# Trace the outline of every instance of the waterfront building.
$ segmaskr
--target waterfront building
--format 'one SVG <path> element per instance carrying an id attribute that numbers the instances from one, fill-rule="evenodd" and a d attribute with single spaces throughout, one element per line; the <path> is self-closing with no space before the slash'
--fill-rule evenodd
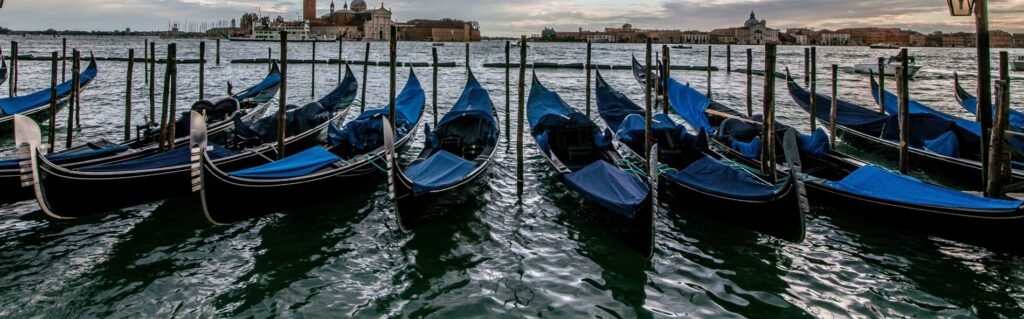
<path id="1" fill-rule="evenodd" d="M 1019 48 L 1024 48 L 1024 33 L 1014 33 L 1013 35 L 1014 43 L 1014 47 Z"/>
<path id="2" fill-rule="evenodd" d="M 1002 30 L 993 30 L 989 32 L 990 36 L 990 43 L 991 47 L 1008 48 L 1013 47 L 1014 41 L 1012 34 Z"/>
<path id="3" fill-rule="evenodd" d="M 472 22 L 450 19 L 435 20 L 421 19 L 414 19 L 400 25 L 396 25 L 398 29 L 400 40 L 423 41 L 446 42 L 459 42 L 480 41 L 481 36 L 478 27 Z"/>
<path id="4" fill-rule="evenodd" d="M 851 37 L 850 34 L 842 33 L 836 33 L 830 32 L 826 33 L 822 32 L 820 36 L 820 45 L 841 46 L 849 45 Z"/>
<path id="5" fill-rule="evenodd" d="M 692 30 L 690 31 L 686 31 L 681 33 L 681 39 L 678 43 L 695 44 L 706 44 L 710 43 L 710 35 L 707 33 L 699 31 Z"/>

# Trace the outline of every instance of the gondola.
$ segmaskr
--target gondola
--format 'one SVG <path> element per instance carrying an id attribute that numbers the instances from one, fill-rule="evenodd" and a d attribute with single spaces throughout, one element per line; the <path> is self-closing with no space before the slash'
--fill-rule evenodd
<path id="1" fill-rule="evenodd" d="M 180 147 L 157 153 L 143 157 L 72 169 L 54 163 L 37 152 L 31 158 L 31 175 L 22 178 L 33 186 L 37 201 L 44 212 L 52 217 L 61 219 L 81 217 L 171 197 L 187 194 L 188 190 L 182 186 L 190 179 L 191 173 L 189 147 Z M 301 107 L 289 106 L 286 128 L 286 155 L 300 152 L 308 148 L 321 144 L 323 133 L 331 123 L 343 118 L 347 114 L 356 91 L 353 77 L 347 77 L 344 81 L 323 99 Z M 240 136 L 228 144 L 220 145 L 211 144 L 207 154 L 221 167 L 231 171 L 263 164 L 278 156 L 276 131 L 277 113 L 241 129 L 256 131 L 262 140 L 257 143 L 252 140 L 250 135 Z M 22 122 L 31 128 L 22 131 L 39 131 L 34 122 Z"/>
<path id="2" fill-rule="evenodd" d="M 651 185 L 647 183 L 644 170 L 630 167 L 612 145 L 613 134 L 608 130 L 603 131 L 590 119 L 564 102 L 558 94 L 544 87 L 534 74 L 527 104 L 527 117 L 532 135 L 543 157 L 556 172 L 559 181 L 602 209 L 608 217 L 621 222 L 632 228 L 649 231 L 653 228 L 653 211 L 654 199 Z"/>
<path id="3" fill-rule="evenodd" d="M 958 74 L 954 72 L 954 91 L 956 99 L 961 106 L 963 108 L 977 117 L 977 98 L 964 89 L 963 88 L 960 83 Z M 1012 109 L 1009 109 L 1009 125 L 1010 129 L 1019 132 L 1024 132 L 1024 112 Z M 993 114 L 993 118 L 996 116 L 993 110 L 990 114 Z"/>
<path id="4" fill-rule="evenodd" d="M 992 199 L 937 185 L 866 163 L 826 147 L 811 147 L 807 145 L 827 136 L 820 127 L 812 136 L 800 135 L 795 129 L 779 125 L 777 129 L 782 153 L 799 154 L 798 171 L 791 171 L 786 167 L 778 167 L 779 172 L 785 176 L 792 172 L 797 172 L 806 185 L 808 197 L 812 204 L 829 207 L 900 227 L 938 234 L 948 237 L 998 246 L 1017 246 L 1020 228 L 1024 226 L 1024 201 L 1009 199 Z M 748 166 L 760 165 L 757 153 L 751 152 L 750 147 L 759 136 L 760 130 L 741 115 L 729 115 L 719 112 L 707 114 L 711 123 L 721 123 L 720 133 L 710 142 L 729 157 Z M 817 93 L 817 104 L 828 114 L 831 106 L 829 97 Z M 790 92 L 805 100 L 809 94 L 806 90 L 794 91 Z M 857 116 L 848 109 L 839 109 L 839 120 L 844 115 Z"/>
<path id="5" fill-rule="evenodd" d="M 158 135 L 116 143 L 103 139 L 96 140 L 51 154 L 45 155 L 51 162 L 68 169 L 99 165 L 115 162 L 123 162 L 152 155 L 162 150 L 158 144 Z M 280 77 L 279 71 L 275 66 L 260 83 L 242 92 L 225 98 L 197 102 L 193 109 L 203 109 L 211 105 L 224 105 L 235 107 L 244 104 L 250 106 L 246 110 L 237 112 L 228 119 L 221 119 L 216 125 L 213 135 L 218 137 L 218 141 L 223 143 L 233 136 L 234 129 L 238 122 L 249 122 L 263 114 L 268 106 L 266 97 L 276 93 Z M 26 155 L 20 154 L 14 158 L 0 159 L 0 206 L 34 198 L 34 190 L 30 187 L 23 187 L 21 179 L 23 174 L 18 164 L 29 159 Z M 346 70 L 347 85 L 356 86 L 355 79 L 350 70 Z M 188 136 L 175 139 L 176 146 L 185 146 L 188 141 Z"/>
<path id="6" fill-rule="evenodd" d="M 51 88 L 45 88 L 30 94 L 6 98 L 0 98 L 0 135 L 7 135 L 12 133 L 14 115 L 22 115 L 31 117 L 37 119 L 47 118 L 50 112 L 51 96 Z M 79 80 L 80 89 L 85 89 L 98 74 L 98 70 L 95 57 L 91 55 L 89 65 L 80 73 Z M 58 107 L 62 107 L 66 105 L 65 100 L 71 95 L 74 83 L 70 80 L 59 84 L 57 90 Z"/>
<path id="7" fill-rule="evenodd" d="M 388 107 L 367 110 L 341 128 L 330 125 L 327 147 L 314 147 L 281 160 L 240 170 L 231 168 L 218 162 L 210 152 L 199 152 L 202 156 L 193 156 L 193 165 L 202 165 L 196 170 L 198 181 L 194 181 L 195 191 L 200 192 L 205 216 L 214 224 L 230 223 L 261 216 L 333 196 L 337 196 L 372 185 L 368 176 L 381 171 L 387 164 L 384 146 L 384 132 L 392 132 L 400 137 L 396 145 L 401 148 L 411 141 L 417 128 L 422 121 L 425 104 L 425 94 L 416 76 L 410 71 L 408 81 L 396 101 L 396 122 L 398 127 L 394 130 L 385 129 Z M 195 135 L 198 130 L 193 132 L 193 144 L 204 144 L 200 136 Z M 199 150 L 209 149 L 202 145 Z"/>
<path id="8" fill-rule="evenodd" d="M 910 118 L 909 162 L 914 166 L 942 178 L 943 182 L 970 189 L 982 189 L 982 165 L 977 159 L 980 150 L 979 141 L 970 139 L 973 134 L 965 133 L 952 121 L 927 113 L 911 113 Z M 837 113 L 836 136 L 845 143 L 862 151 L 891 156 L 899 153 L 899 134 L 898 115 L 887 115 L 841 99 L 837 99 Z M 794 81 L 791 76 L 787 76 L 787 85 L 791 98 L 805 111 L 810 112 L 810 93 Z M 829 125 L 831 98 L 819 96 L 815 117 L 825 125 Z M 1014 169 L 1012 174 L 1014 182 L 1024 179 L 1024 171 Z"/>
<path id="9" fill-rule="evenodd" d="M 677 123 L 666 114 L 653 114 L 653 137 L 659 146 L 658 161 L 668 167 L 659 178 L 667 191 L 688 207 L 700 208 L 704 211 L 712 212 L 721 219 L 733 221 L 763 233 L 795 241 L 803 240 L 805 232 L 804 212 L 801 207 L 795 179 L 787 177 L 781 183 L 769 183 L 708 148 L 705 131 L 708 127 L 694 126 L 701 130 L 696 136 L 689 134 L 684 126 Z M 599 113 L 610 128 L 615 129 L 617 140 L 626 145 L 629 152 L 642 158 L 645 138 L 644 110 L 625 96 L 609 86 L 598 71 L 595 89 Z M 703 109 L 694 104 L 708 105 L 710 101 L 695 90 L 668 77 L 668 91 L 671 103 L 677 113 L 683 114 L 691 109 Z"/>
<path id="10" fill-rule="evenodd" d="M 478 177 L 486 172 L 495 152 L 500 132 L 495 115 L 493 104 L 487 91 L 479 83 L 469 68 L 467 68 L 468 78 L 464 89 L 459 98 L 445 116 L 441 118 L 433 132 L 427 125 L 424 133 L 425 137 L 424 148 L 414 161 L 403 170 L 397 163 L 393 163 L 395 182 L 393 186 L 394 196 L 399 224 L 406 229 L 412 228 L 416 223 L 424 220 L 434 211 L 443 211 L 437 207 L 437 199 L 444 197 L 451 197 Z"/>
<path id="11" fill-rule="evenodd" d="M 543 157 L 556 174 L 556 179 L 587 201 L 594 204 L 598 209 L 590 212 L 610 232 L 615 234 L 631 247 L 649 257 L 653 255 L 654 239 L 654 208 L 659 206 L 657 200 L 658 168 L 657 155 L 645 159 L 643 163 L 636 163 L 620 156 L 613 143 L 613 134 L 609 129 L 601 130 L 592 120 L 563 101 L 558 94 L 544 87 L 534 74 L 527 104 L 527 120 L 530 126 L 530 131 Z M 652 153 L 657 154 L 658 145 L 652 145 Z"/>

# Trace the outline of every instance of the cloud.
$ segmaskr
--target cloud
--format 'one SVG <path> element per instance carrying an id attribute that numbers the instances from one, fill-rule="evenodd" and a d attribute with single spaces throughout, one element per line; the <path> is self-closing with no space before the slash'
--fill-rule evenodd
<path id="1" fill-rule="evenodd" d="M 973 31 L 973 19 L 949 17 L 944 2 L 935 0 L 865 0 L 859 1 L 837 0 L 536 0 L 509 1 L 505 0 L 431 0 L 427 6 L 422 0 L 395 0 L 384 2 L 385 6 L 392 9 L 396 20 L 407 20 L 417 18 L 451 18 L 480 21 L 485 35 L 511 35 L 539 33 L 545 26 L 560 30 L 574 30 L 580 27 L 592 30 L 629 23 L 637 27 L 706 30 L 740 25 L 754 9 L 759 19 L 767 19 L 771 28 L 803 27 L 828 28 L 874 26 L 910 28 L 921 31 Z M 267 14 L 295 18 L 301 14 L 301 0 L 242 1 L 238 0 L 35 0 L 8 2 L 0 12 L 0 24 L 18 30 L 65 29 L 112 30 L 130 27 L 136 30 L 165 30 L 169 21 L 194 22 L 225 21 L 258 9 Z M 1024 33 L 1024 0 L 1005 0 L 991 4 L 991 28 Z M 319 14 L 327 13 L 330 1 L 318 0 Z M 380 6 L 380 1 L 370 0 L 370 6 Z M 342 8 L 342 2 L 338 1 L 335 7 Z"/>

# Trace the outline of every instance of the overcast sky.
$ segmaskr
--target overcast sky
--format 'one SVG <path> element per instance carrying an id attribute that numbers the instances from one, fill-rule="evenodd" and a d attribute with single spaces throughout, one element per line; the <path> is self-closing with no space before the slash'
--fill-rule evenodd
<path id="1" fill-rule="evenodd" d="M 797 26 L 824 28 L 863 26 L 880 26 L 909 28 L 920 31 L 973 31 L 973 18 L 949 17 L 945 0 L 620 0 L 394 0 L 383 4 L 393 10 L 395 20 L 402 21 L 417 18 L 451 18 L 480 21 L 483 35 L 496 36 L 540 33 L 541 28 L 551 27 L 561 31 L 571 31 L 581 27 L 594 30 L 629 23 L 637 27 L 704 30 L 741 25 L 753 9 L 759 18 L 768 20 L 769 27 L 782 29 Z M 265 14 L 296 18 L 301 14 L 301 2 L 296 0 L 245 1 L 237 0 L 6 0 L 0 11 L 0 25 L 17 30 L 73 29 L 78 30 L 122 30 L 129 27 L 135 30 L 166 30 L 169 22 L 212 22 L 239 17 L 243 12 L 254 12 L 258 8 Z M 998 0 L 990 4 L 992 29 L 1002 29 L 1014 32 L 1024 32 L 1024 0 Z M 319 0 L 318 14 L 327 13 L 330 1 Z M 381 2 L 370 0 L 370 7 L 379 7 Z M 335 4 L 341 9 L 342 1 Z"/>

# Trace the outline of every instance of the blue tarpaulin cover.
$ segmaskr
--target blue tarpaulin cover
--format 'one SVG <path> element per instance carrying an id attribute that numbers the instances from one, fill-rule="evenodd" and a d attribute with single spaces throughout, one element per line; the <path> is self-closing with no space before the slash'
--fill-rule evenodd
<path id="1" fill-rule="evenodd" d="M 959 144 L 954 132 L 947 132 L 934 139 L 924 141 L 924 148 L 933 152 L 939 154 L 956 158 L 959 157 Z"/>
<path id="2" fill-rule="evenodd" d="M 330 112 L 317 102 L 313 102 L 301 107 L 290 105 L 285 117 L 286 123 L 286 137 L 294 136 L 312 129 L 322 124 L 330 119 Z M 250 124 L 242 121 L 241 117 L 234 118 L 235 134 L 238 139 L 255 141 L 258 144 L 271 141 L 275 141 L 279 138 L 278 134 L 279 114 L 276 112 Z"/>
<path id="3" fill-rule="evenodd" d="M 649 187 L 635 176 L 605 161 L 598 160 L 578 171 L 564 175 L 565 183 L 576 191 L 584 194 L 589 198 L 605 208 L 633 219 L 636 212 L 649 194 Z"/>
<path id="4" fill-rule="evenodd" d="M 873 166 L 868 165 L 860 168 L 838 182 L 827 182 L 826 185 L 848 192 L 872 198 L 896 202 L 962 209 L 995 210 L 1012 210 L 1024 205 L 1024 201 L 995 199 L 987 198 L 926 183 L 914 178 L 898 174 Z"/>
<path id="5" fill-rule="evenodd" d="M 724 197 L 751 200 L 767 200 L 772 199 L 781 186 L 768 184 L 755 178 L 752 174 L 744 170 L 723 163 L 710 157 L 704 156 L 684 169 L 676 172 L 663 175 L 672 180 L 687 186 Z"/>
<path id="6" fill-rule="evenodd" d="M 7 116 L 16 114 L 42 106 L 50 104 L 51 92 L 48 88 L 30 94 L 7 98 L 0 98 L 0 115 Z M 80 74 L 79 83 L 83 87 L 89 83 L 96 77 L 98 72 L 95 60 L 92 60 L 87 68 Z M 57 98 L 60 99 L 66 97 L 71 93 L 73 81 L 69 80 L 62 83 L 57 86 Z"/>
<path id="7" fill-rule="evenodd" d="M 456 184 L 465 178 L 475 169 L 475 164 L 451 153 L 443 150 L 440 150 L 428 158 L 414 163 L 409 166 L 404 173 L 407 178 L 413 183 L 412 188 L 414 195 L 418 196 L 434 190 L 442 189 Z"/>
<path id="8" fill-rule="evenodd" d="M 54 163 L 59 164 L 66 162 L 84 158 L 92 158 L 101 157 L 105 155 L 110 155 L 122 152 L 128 150 L 129 147 L 121 145 L 95 149 L 87 149 L 71 152 L 60 152 L 44 156 L 46 159 Z M 0 169 L 10 169 L 19 167 L 19 162 L 25 159 L 4 159 L 0 161 Z"/>
<path id="9" fill-rule="evenodd" d="M 233 97 L 238 100 L 241 101 L 258 96 L 263 91 L 278 85 L 280 84 L 281 76 L 278 68 L 276 62 L 275 62 L 271 71 L 262 81 L 254 86 L 236 94 Z"/>
<path id="10" fill-rule="evenodd" d="M 438 123 L 438 131 L 443 130 L 446 125 L 458 118 L 468 116 L 478 118 L 489 122 L 493 126 L 495 122 L 494 118 L 493 107 L 489 94 L 471 74 L 465 87 L 459 98 L 448 112 Z"/>
<path id="11" fill-rule="evenodd" d="M 321 147 L 314 147 L 274 162 L 229 173 L 229 175 L 246 178 L 287 178 L 305 175 L 312 173 L 331 164 L 341 160 L 339 157 Z"/>
<path id="12" fill-rule="evenodd" d="M 191 161 L 191 153 L 189 148 L 185 147 L 181 147 L 173 150 L 158 153 L 148 156 L 136 159 L 121 162 L 92 166 L 81 168 L 78 170 L 86 172 L 121 172 L 163 168 L 184 165 L 188 165 Z M 236 153 L 215 144 L 209 144 L 214 148 L 208 152 L 210 159 L 216 159 L 229 156 Z"/>
<path id="13" fill-rule="evenodd" d="M 534 79 L 528 99 L 527 116 L 531 129 L 531 135 L 537 136 L 550 129 L 554 129 L 563 128 L 569 126 L 577 126 L 594 125 L 592 121 L 583 114 L 570 108 L 555 92 L 549 90 L 541 84 L 538 80 Z"/>
<path id="14" fill-rule="evenodd" d="M 347 123 L 341 128 L 337 128 L 333 123 L 329 124 L 328 137 L 328 144 L 339 149 L 339 153 L 349 158 L 369 152 L 383 146 L 382 125 L 381 118 L 386 117 L 390 110 L 386 107 L 366 110 L 355 119 Z M 420 83 L 414 73 L 410 73 L 408 80 L 404 88 L 396 100 L 395 133 L 396 139 L 400 139 L 408 133 L 418 120 L 422 113 L 425 101 L 425 95 Z"/>
<path id="15" fill-rule="evenodd" d="M 668 78 L 669 102 L 675 112 L 696 129 L 714 134 L 717 128 L 713 127 L 710 123 L 705 112 L 711 102 L 708 98 L 688 85 L 683 85 L 673 79 Z"/>

